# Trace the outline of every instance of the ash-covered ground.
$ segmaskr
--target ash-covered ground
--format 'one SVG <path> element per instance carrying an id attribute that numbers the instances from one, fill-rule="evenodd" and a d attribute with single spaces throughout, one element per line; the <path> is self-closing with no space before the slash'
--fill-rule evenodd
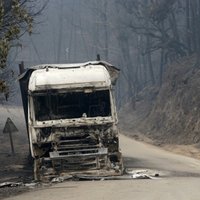
<path id="1" fill-rule="evenodd" d="M 29 147 L 28 140 L 25 123 L 24 119 L 24 115 L 22 107 L 12 106 L 6 105 L 4 104 L 0 106 L 0 164 L 0 183 L 9 182 L 18 182 L 16 183 L 22 182 L 24 183 L 31 182 L 33 178 L 32 175 L 32 166 L 31 161 L 29 155 Z M 15 153 L 13 156 L 12 154 L 9 135 L 8 133 L 4 134 L 3 131 L 6 121 L 8 117 L 11 119 L 16 126 L 19 132 L 12 133 L 14 148 Z M 8 187 L 0 188 L 0 199 L 13 195 L 15 195 L 28 190 L 27 188 L 18 186 L 20 187 Z"/>

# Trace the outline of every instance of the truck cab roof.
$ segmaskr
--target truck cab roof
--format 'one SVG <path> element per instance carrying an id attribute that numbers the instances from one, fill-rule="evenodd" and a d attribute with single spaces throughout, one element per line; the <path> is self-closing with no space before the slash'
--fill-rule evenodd
<path id="1" fill-rule="evenodd" d="M 34 71 L 32 73 L 30 77 L 29 84 L 29 91 L 35 91 L 51 89 L 62 89 L 83 88 L 91 87 L 98 88 L 107 88 L 111 86 L 111 79 L 109 73 L 106 68 L 102 65 L 96 65 L 76 66 L 60 64 L 58 65 L 54 65 L 46 66 L 45 68 L 41 68 Z"/>

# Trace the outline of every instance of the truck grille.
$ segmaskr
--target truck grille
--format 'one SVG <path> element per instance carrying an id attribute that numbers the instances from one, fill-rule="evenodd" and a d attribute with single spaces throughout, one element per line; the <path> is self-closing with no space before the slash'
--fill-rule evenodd
<path id="1" fill-rule="evenodd" d="M 87 133 L 86 135 L 82 136 L 84 135 L 73 137 L 66 137 L 61 140 L 55 145 L 54 146 L 54 151 L 50 152 L 49 154 L 53 164 L 54 169 L 57 171 L 64 171 L 92 169 L 100 169 L 106 166 L 107 162 L 107 156 L 108 152 L 107 148 L 100 147 L 99 142 L 96 138 L 91 138 Z"/>

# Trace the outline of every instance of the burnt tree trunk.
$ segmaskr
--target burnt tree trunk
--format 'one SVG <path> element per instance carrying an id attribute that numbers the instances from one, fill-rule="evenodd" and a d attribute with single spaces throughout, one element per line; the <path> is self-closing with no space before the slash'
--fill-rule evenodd
<path id="1" fill-rule="evenodd" d="M 191 18 L 190 11 L 190 0 L 186 0 L 186 37 L 188 52 L 188 53 L 190 56 L 192 52 L 191 45 L 191 31 L 190 16 Z"/>
<path id="2" fill-rule="evenodd" d="M 133 109 L 135 109 L 135 93 L 134 78 L 133 65 L 132 65 L 130 53 L 128 39 L 126 35 L 122 31 L 119 35 L 119 45 L 121 49 L 123 56 L 123 57 L 125 61 L 125 66 L 127 70 L 127 75 L 126 73 L 127 78 L 127 82 L 129 89 L 129 97 L 132 101 Z"/>
<path id="3" fill-rule="evenodd" d="M 162 84 L 163 74 L 164 60 L 164 49 L 161 49 L 161 55 L 160 64 L 159 77 L 159 83 L 161 87 Z"/>
<path id="4" fill-rule="evenodd" d="M 152 85 L 155 85 L 155 80 L 153 68 L 152 63 L 151 53 L 150 50 L 151 47 L 150 38 L 148 34 L 146 40 L 147 40 L 146 43 L 147 59 L 147 63 L 149 68 L 149 71 L 151 79 Z"/>

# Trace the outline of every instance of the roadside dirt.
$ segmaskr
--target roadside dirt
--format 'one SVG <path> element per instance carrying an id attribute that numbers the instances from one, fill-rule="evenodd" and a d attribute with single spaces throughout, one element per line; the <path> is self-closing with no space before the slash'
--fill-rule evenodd
<path id="1" fill-rule="evenodd" d="M 125 130 L 127 131 L 123 131 L 123 134 L 129 137 L 135 139 L 133 140 L 139 141 L 153 145 L 157 146 L 167 151 L 172 152 L 176 154 L 187 156 L 192 158 L 199 159 L 200 161 L 200 147 L 198 144 L 190 145 L 185 145 L 169 144 L 165 144 L 158 142 L 160 141 L 153 140 L 148 137 L 140 132 L 133 132 L 129 131 Z"/>
<path id="2" fill-rule="evenodd" d="M 170 65 L 164 75 L 163 79 L 163 83 L 160 88 L 154 87 L 147 87 L 136 96 L 136 105 L 134 110 L 131 102 L 129 102 L 120 109 L 119 116 L 121 129 L 126 132 L 126 135 L 145 142 L 159 146 L 167 150 L 175 153 L 189 156 L 195 158 L 200 159 L 200 105 L 200 67 L 195 66 L 196 60 L 196 56 L 195 55 L 188 57 L 186 57 Z"/>
<path id="3" fill-rule="evenodd" d="M 32 166 L 30 166 L 29 149 L 28 141 L 25 127 L 23 111 L 21 107 L 0 106 L 0 111 L 0 166 L 0 183 L 7 182 L 30 182 L 32 179 Z M 15 154 L 13 156 L 12 154 L 10 142 L 9 134 L 4 134 L 3 131 L 6 121 L 8 117 L 11 119 L 16 126 L 19 131 L 12 134 Z M 6 187 L 4 188 L 0 188 L 0 199 L 18 194 L 28 190 L 28 188 L 22 187 Z"/>

